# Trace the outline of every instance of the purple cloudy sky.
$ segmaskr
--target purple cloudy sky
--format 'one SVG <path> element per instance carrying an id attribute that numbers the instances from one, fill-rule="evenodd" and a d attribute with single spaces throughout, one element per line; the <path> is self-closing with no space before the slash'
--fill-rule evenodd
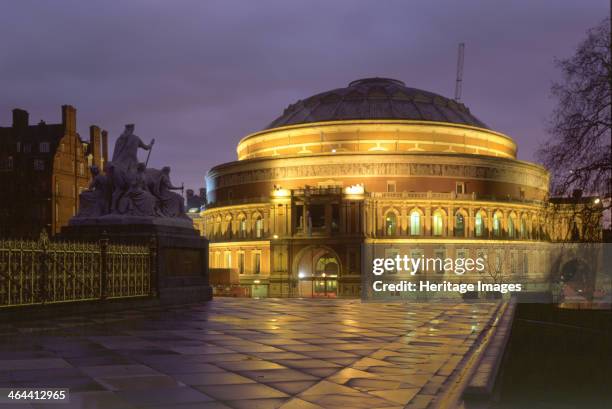
<path id="1" fill-rule="evenodd" d="M 147 141 L 154 136 L 158 142 L 150 160 L 153 166 L 172 165 L 174 183 L 196 188 L 203 185 L 204 173 L 215 164 L 235 159 L 235 146 L 241 137 L 264 127 L 294 101 L 328 89 L 345 86 L 352 80 L 364 77 L 379 76 L 401 79 L 408 85 L 453 97 L 458 42 L 466 42 L 463 100 L 484 123 L 515 138 L 521 159 L 533 160 L 533 151 L 545 137 L 546 120 L 555 103 L 550 97 L 550 84 L 559 77 L 553 58 L 570 56 L 587 31 L 610 13 L 608 0 L 439 1 L 293 1 L 233 0 L 207 1 L 43 1 L 15 0 L 0 3 L 0 126 L 11 124 L 11 108 L 20 107 L 30 111 L 30 121 L 60 122 L 60 104 L 73 104 L 78 110 L 78 130 L 86 138 L 90 123 L 109 130 L 112 143 L 127 122 L 135 122 L 137 134 Z"/>

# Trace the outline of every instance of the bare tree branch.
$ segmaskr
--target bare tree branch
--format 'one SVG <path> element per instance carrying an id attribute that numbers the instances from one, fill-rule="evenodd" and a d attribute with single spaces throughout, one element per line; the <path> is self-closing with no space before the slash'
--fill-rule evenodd
<path id="1" fill-rule="evenodd" d="M 612 179 L 611 112 L 612 108 L 612 68 L 610 28 L 610 19 L 606 18 L 600 24 L 588 31 L 587 37 L 578 47 L 574 56 L 556 62 L 563 74 L 563 81 L 552 86 L 552 95 L 558 99 L 558 104 L 551 116 L 549 127 L 550 138 L 538 150 L 537 156 L 551 172 L 551 194 L 568 197 L 574 190 L 579 190 L 588 195 L 610 199 Z M 606 199 L 607 207 L 611 202 Z"/>

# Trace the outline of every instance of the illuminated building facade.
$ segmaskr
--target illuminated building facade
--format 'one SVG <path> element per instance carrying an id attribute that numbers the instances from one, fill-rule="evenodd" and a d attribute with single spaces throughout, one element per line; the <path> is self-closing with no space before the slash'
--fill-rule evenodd
<path id="1" fill-rule="evenodd" d="M 414 244 L 414 255 L 464 257 L 499 246 L 515 249 L 516 259 L 506 261 L 527 274 L 537 255 L 539 244 L 553 240 L 560 234 L 549 221 L 548 202 L 549 174 L 541 165 L 516 160 L 517 146 L 511 138 L 493 130 L 479 120 L 462 104 L 430 92 L 406 87 L 402 81 L 380 78 L 356 80 L 347 87 L 318 94 L 292 104 L 265 129 L 242 138 L 237 147 L 238 160 L 213 167 L 206 176 L 208 205 L 201 214 L 203 234 L 210 239 L 210 266 L 213 271 L 228 270 L 251 296 L 358 297 L 360 293 L 361 275 L 370 271 L 361 265 L 363 246 L 384 243 L 393 252 L 395 243 Z M 527 250 L 537 253 L 529 260 Z"/>

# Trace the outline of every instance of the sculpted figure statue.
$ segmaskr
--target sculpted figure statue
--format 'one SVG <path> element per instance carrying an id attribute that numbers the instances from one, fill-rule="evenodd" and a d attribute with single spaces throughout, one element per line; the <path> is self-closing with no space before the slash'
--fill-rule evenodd
<path id="1" fill-rule="evenodd" d="M 192 226 L 191 220 L 185 213 L 184 197 L 172 191 L 184 189 L 173 185 L 170 179 L 170 167 L 165 167 L 161 170 L 146 167 L 146 163 L 138 162 L 138 149 L 144 149 L 150 152 L 154 144 L 154 139 L 147 146 L 134 132 L 134 125 L 128 124 L 121 136 L 117 139 L 111 161 L 106 163 L 103 176 L 95 165 L 91 170 L 93 178 L 88 190 L 80 194 L 80 204 L 79 213 L 69 222 L 73 224 L 102 223 L 108 221 L 109 223 L 134 222 L 130 217 L 149 218 L 150 220 L 136 220 L 135 223 L 166 223 L 174 225 Z"/>
<path id="2" fill-rule="evenodd" d="M 159 186 L 159 191 L 158 198 L 160 202 L 160 208 L 163 215 L 167 217 L 187 217 L 185 214 L 184 201 L 182 196 L 176 193 L 172 192 L 172 190 L 182 190 L 183 186 L 179 187 L 173 185 L 170 179 L 170 167 L 167 166 L 162 168 Z"/>
<path id="3" fill-rule="evenodd" d="M 128 184 L 128 188 L 124 195 L 119 199 L 117 209 L 119 213 L 134 216 L 149 216 L 153 217 L 158 216 L 157 205 L 156 206 L 157 199 L 147 189 L 145 181 L 145 172 L 146 168 L 144 163 L 139 163 L 136 168 L 136 172 L 129 174 Z"/>
<path id="4" fill-rule="evenodd" d="M 116 141 L 112 157 L 112 161 L 116 169 L 120 169 L 126 173 L 135 172 L 139 162 L 138 161 L 137 153 L 139 148 L 146 150 L 151 150 L 155 142 L 154 138 L 149 145 L 143 143 L 141 139 L 133 133 L 135 126 L 132 124 L 127 124 L 124 131 Z"/>
<path id="5" fill-rule="evenodd" d="M 113 162 L 109 162 L 106 167 L 106 174 L 111 186 L 109 213 L 119 213 L 118 209 L 118 205 L 125 193 L 126 193 L 129 186 L 128 179 L 128 174 L 123 172 L 119 169 L 116 168 Z"/>
<path id="6" fill-rule="evenodd" d="M 80 205 L 77 217 L 98 217 L 108 213 L 108 202 L 107 197 L 109 189 L 109 182 L 107 176 L 101 174 L 97 166 L 93 165 L 90 169 L 92 176 L 92 180 L 87 190 L 83 191 L 79 196 Z"/>

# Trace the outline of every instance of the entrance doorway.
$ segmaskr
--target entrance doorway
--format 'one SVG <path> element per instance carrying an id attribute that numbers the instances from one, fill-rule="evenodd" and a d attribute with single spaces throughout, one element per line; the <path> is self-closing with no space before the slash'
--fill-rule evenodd
<path id="1" fill-rule="evenodd" d="M 299 292 L 299 297 L 322 298 L 333 298 L 337 297 L 338 287 L 338 278 L 340 271 L 340 264 L 337 256 L 332 250 L 325 248 L 319 248 L 313 247 L 304 251 L 298 264 Z"/>

